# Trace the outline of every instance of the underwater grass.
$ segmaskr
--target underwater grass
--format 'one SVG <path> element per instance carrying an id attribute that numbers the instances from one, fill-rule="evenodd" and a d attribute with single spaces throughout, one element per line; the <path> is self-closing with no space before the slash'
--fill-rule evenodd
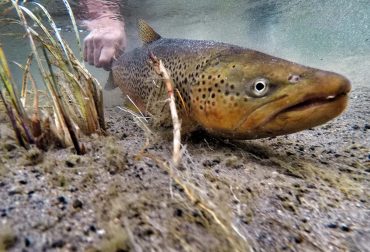
<path id="1" fill-rule="evenodd" d="M 84 154 L 84 146 L 80 142 L 81 135 L 89 135 L 93 133 L 103 133 L 105 128 L 102 89 L 100 84 L 87 70 L 82 63 L 74 54 L 72 50 L 62 37 L 53 19 L 45 7 L 38 3 L 31 3 L 19 6 L 18 1 L 6 1 L 18 15 L 18 20 L 4 19 L 11 23 L 18 23 L 24 27 L 31 49 L 31 53 L 24 66 L 17 64 L 23 71 L 21 94 L 18 98 L 15 84 L 12 78 L 4 51 L 0 48 L 0 69 L 1 81 L 5 91 L 0 94 L 17 137 L 18 142 L 27 149 L 31 143 L 43 149 L 47 149 L 52 145 L 59 145 L 63 147 L 74 146 L 78 154 Z M 39 91 L 30 70 L 32 63 L 36 63 L 47 92 L 47 97 L 51 105 L 51 110 L 39 105 Z M 76 35 L 76 39 L 81 56 L 81 45 L 76 22 L 68 1 L 63 1 L 69 13 Z M 44 18 L 38 16 L 27 6 L 33 4 Z M 28 99 L 29 93 L 33 93 L 33 102 Z M 31 88 L 26 84 L 30 81 L 32 83 Z M 31 27 L 28 22 L 33 22 Z"/>

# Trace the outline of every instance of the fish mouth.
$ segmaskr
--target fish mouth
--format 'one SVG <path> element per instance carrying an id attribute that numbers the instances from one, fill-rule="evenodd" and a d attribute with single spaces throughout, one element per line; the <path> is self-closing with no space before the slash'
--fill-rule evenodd
<path id="1" fill-rule="evenodd" d="M 336 95 L 332 95 L 321 97 L 315 97 L 306 99 L 303 101 L 290 107 L 284 109 L 278 112 L 275 116 L 275 117 L 279 115 L 284 113 L 295 112 L 302 112 L 305 110 L 313 109 L 313 108 L 322 106 L 327 105 L 331 103 L 336 103 L 343 100 L 343 98 L 347 99 L 348 97 L 347 93 L 343 93 Z"/>

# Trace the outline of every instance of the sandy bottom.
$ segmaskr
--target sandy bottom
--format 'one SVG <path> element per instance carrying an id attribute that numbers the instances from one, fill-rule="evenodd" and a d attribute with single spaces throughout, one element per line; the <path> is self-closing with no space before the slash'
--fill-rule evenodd
<path id="1" fill-rule="evenodd" d="M 258 251 L 369 251 L 370 241 L 370 87 L 359 87 L 352 92 L 350 106 L 347 112 L 337 119 L 321 127 L 288 136 L 250 141 L 230 141 L 214 138 L 198 132 L 184 141 L 186 148 L 183 167 L 171 171 L 163 160 L 170 160 L 172 143 L 161 136 L 147 138 L 145 133 L 134 121 L 131 116 L 117 109 L 107 109 L 106 116 L 109 136 L 85 139 L 88 152 L 84 157 L 75 155 L 72 149 L 62 150 L 50 150 L 46 154 L 34 149 L 27 151 L 17 146 L 12 132 L 1 115 L 0 133 L 0 250 L 21 251 L 229 251 L 246 251 L 251 248 Z"/>

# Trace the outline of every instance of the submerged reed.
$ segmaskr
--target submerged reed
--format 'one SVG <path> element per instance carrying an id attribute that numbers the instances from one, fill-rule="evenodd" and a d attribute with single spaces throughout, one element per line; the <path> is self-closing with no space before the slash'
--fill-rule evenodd
<path id="1" fill-rule="evenodd" d="M 64 147 L 73 145 L 77 153 L 84 154 L 84 148 L 80 141 L 80 136 L 95 133 L 103 133 L 105 128 L 102 90 L 101 86 L 85 67 L 82 61 L 77 58 L 70 47 L 62 37 L 53 19 L 45 7 L 38 3 L 33 2 L 22 6 L 15 0 L 4 1 L 9 5 L 7 10 L 14 9 L 18 17 L 17 19 L 6 19 L 7 22 L 18 23 L 24 27 L 31 49 L 31 53 L 24 66 L 18 64 L 23 71 L 22 86 L 20 96 L 16 91 L 16 85 L 12 78 L 4 51 L 0 44 L 0 74 L 3 87 L 0 94 L 6 110 L 16 134 L 18 142 L 27 149 L 30 144 L 35 144 L 42 149 L 46 149 L 55 144 Z M 40 92 L 29 69 L 35 60 L 47 92 L 46 101 L 40 105 Z M 75 19 L 68 1 L 63 1 L 67 9 L 75 31 L 76 39 L 81 56 L 81 46 Z M 43 18 L 38 17 L 28 6 L 32 5 L 36 7 Z M 44 106 L 49 101 L 51 109 Z M 32 84 L 30 88 L 26 84 L 30 82 Z M 29 94 L 33 94 L 30 99 Z"/>

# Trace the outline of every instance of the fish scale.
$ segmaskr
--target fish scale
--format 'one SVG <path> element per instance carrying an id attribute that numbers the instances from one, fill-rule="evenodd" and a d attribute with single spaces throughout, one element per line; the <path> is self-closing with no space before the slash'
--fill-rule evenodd
<path id="1" fill-rule="evenodd" d="M 229 138 L 248 139 L 275 136 L 292 133 L 322 124 L 336 117 L 345 109 L 348 99 L 347 94 L 350 90 L 350 83 L 346 78 L 338 74 L 304 66 L 259 52 L 237 46 L 219 42 L 200 40 L 172 39 L 163 38 L 151 28 L 148 24 L 141 20 L 139 24 L 139 33 L 144 45 L 120 56 L 113 64 L 111 74 L 106 89 L 111 89 L 118 86 L 124 94 L 129 96 L 135 104 L 141 111 L 152 114 L 158 125 L 167 127 L 171 125 L 171 121 L 168 106 L 163 102 L 167 95 L 160 80 L 149 62 L 149 52 L 153 53 L 156 57 L 162 60 L 165 66 L 169 71 L 175 87 L 180 95 L 176 97 L 177 106 L 182 120 L 183 132 L 187 132 L 200 127 L 212 134 Z"/>

